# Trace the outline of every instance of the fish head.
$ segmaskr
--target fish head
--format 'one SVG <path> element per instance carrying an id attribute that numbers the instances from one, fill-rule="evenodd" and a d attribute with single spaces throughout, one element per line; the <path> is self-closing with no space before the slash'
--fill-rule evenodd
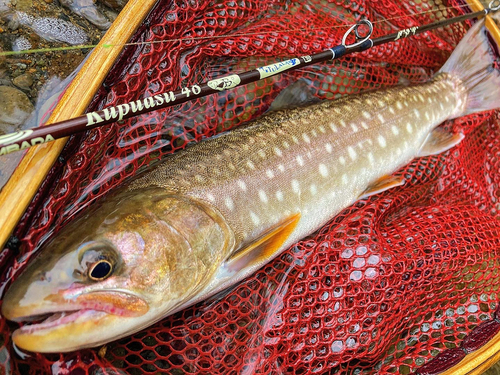
<path id="1" fill-rule="evenodd" d="M 2 306 L 2 315 L 10 320 L 21 322 L 39 322 L 35 324 L 25 324 L 13 333 L 13 341 L 19 348 L 36 352 L 61 352 L 96 346 L 126 336 L 154 323 L 185 304 L 204 288 L 224 258 L 229 241 L 229 235 L 222 219 L 202 203 L 167 192 L 160 188 L 145 188 L 122 192 L 106 199 L 67 225 L 42 248 L 39 254 L 13 283 L 5 295 Z"/>

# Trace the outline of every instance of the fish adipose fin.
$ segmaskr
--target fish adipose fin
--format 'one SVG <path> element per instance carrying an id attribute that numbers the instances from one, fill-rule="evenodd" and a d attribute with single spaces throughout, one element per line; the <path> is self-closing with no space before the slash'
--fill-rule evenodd
<path id="1" fill-rule="evenodd" d="M 467 92 L 467 101 L 463 106 L 463 112 L 455 114 L 454 118 L 477 112 L 500 108 L 500 72 L 493 67 L 495 56 L 494 52 L 491 47 L 488 37 L 487 30 L 484 25 L 484 21 L 479 21 L 473 26 L 458 45 L 448 60 L 439 71 L 439 73 L 448 73 L 455 77 L 459 78 L 463 86 Z M 494 18 L 499 22 L 500 15 L 495 15 Z"/>
<path id="2" fill-rule="evenodd" d="M 295 214 L 284 221 L 272 229 L 259 239 L 248 246 L 240 250 L 227 260 L 226 269 L 231 272 L 239 272 L 243 270 L 256 265 L 273 258 L 286 240 L 294 230 L 300 218 L 301 214 Z"/>
<path id="3" fill-rule="evenodd" d="M 382 192 L 404 184 L 404 180 L 400 177 L 386 175 L 373 182 L 359 197 L 359 199 L 364 199 Z"/>
<path id="4" fill-rule="evenodd" d="M 418 154 L 420 157 L 439 154 L 450 149 L 458 144 L 463 140 L 465 136 L 461 133 L 451 133 L 442 129 L 438 128 L 432 131 L 428 136 Z"/>

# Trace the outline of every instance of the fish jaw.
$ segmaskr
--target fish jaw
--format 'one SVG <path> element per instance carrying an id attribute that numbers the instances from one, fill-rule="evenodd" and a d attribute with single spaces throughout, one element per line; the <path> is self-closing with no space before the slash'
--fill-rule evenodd
<path id="1" fill-rule="evenodd" d="M 98 291 L 71 296 L 67 293 L 48 296 L 42 300 L 34 301 L 29 305 L 24 305 L 11 300 L 7 294 L 6 299 L 9 303 L 2 306 L 2 315 L 8 319 L 19 322 L 35 321 L 42 317 L 49 317 L 39 323 L 25 324 L 14 332 L 12 337 L 14 342 L 19 348 L 30 351 L 45 353 L 68 351 L 95 346 L 116 338 L 118 333 L 123 331 L 125 327 L 137 327 L 137 320 L 143 318 L 150 310 L 147 302 L 142 298 L 128 292 L 114 291 Z"/>

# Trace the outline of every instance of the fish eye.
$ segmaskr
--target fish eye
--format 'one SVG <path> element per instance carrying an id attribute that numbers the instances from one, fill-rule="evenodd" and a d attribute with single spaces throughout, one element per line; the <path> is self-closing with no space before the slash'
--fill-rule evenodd
<path id="1" fill-rule="evenodd" d="M 109 261 L 102 259 L 92 265 L 89 271 L 89 276 L 92 280 L 97 281 L 103 280 L 111 275 L 113 271 L 113 267 L 111 263 Z"/>

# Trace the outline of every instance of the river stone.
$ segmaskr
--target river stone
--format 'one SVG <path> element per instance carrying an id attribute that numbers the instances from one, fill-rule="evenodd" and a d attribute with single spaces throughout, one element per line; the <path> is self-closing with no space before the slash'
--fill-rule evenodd
<path id="1" fill-rule="evenodd" d="M 30 88 L 33 83 L 33 79 L 29 73 L 25 73 L 13 79 L 13 81 L 14 85 L 22 89 L 27 90 Z"/>
<path id="2" fill-rule="evenodd" d="M 34 107 L 27 97 L 23 92 L 16 88 L 8 86 L 0 86 L 0 135 L 10 133 L 19 129 L 30 115 L 34 109 Z"/>

